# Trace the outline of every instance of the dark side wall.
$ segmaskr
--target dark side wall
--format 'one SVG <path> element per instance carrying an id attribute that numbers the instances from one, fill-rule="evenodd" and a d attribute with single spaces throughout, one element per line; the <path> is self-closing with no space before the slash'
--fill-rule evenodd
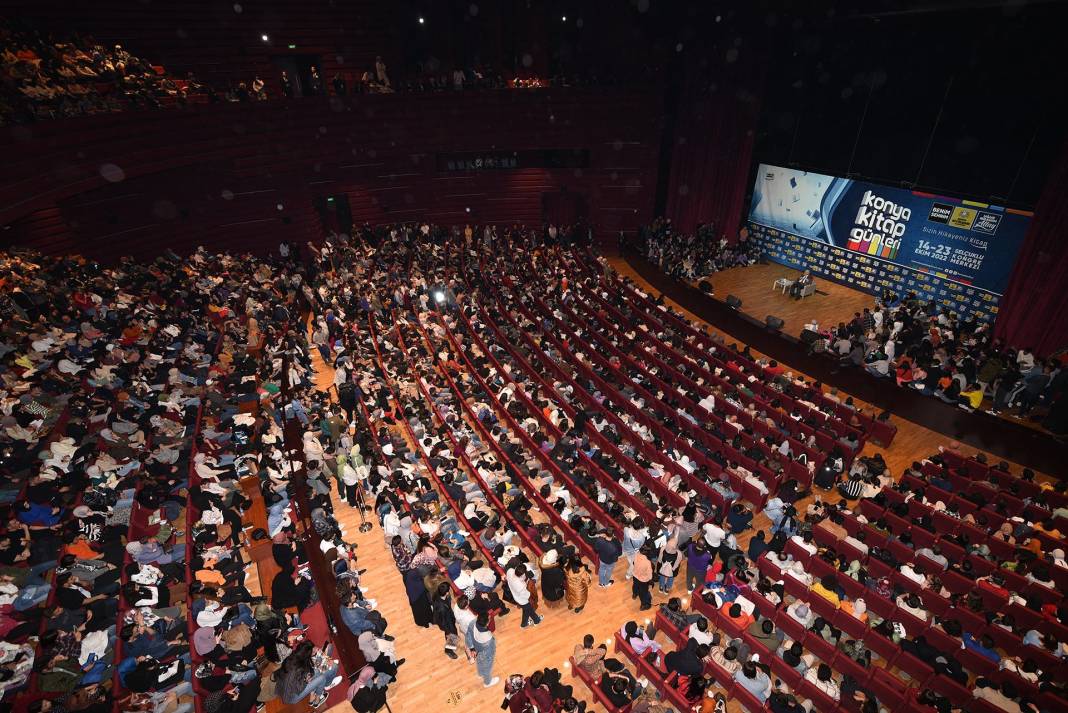
<path id="1" fill-rule="evenodd" d="M 50 253 L 79 253 L 108 260 L 127 255 L 150 257 L 166 247 L 186 252 L 202 244 L 218 250 L 264 251 L 284 238 L 293 241 L 318 239 L 324 229 L 314 205 L 328 196 L 347 196 L 356 224 L 424 220 L 446 224 L 481 223 L 541 223 L 548 195 L 564 189 L 583 198 L 589 221 L 603 236 L 634 227 L 651 216 L 659 131 L 658 105 L 645 90 L 578 90 L 528 91 L 491 91 L 454 94 L 365 96 L 343 101 L 322 98 L 119 114 L 7 128 L 0 131 L 0 150 L 6 157 L 0 188 L 0 246 L 25 245 Z M 439 153 L 576 149 L 590 152 L 586 168 L 535 168 L 452 172 L 438 171 Z"/>

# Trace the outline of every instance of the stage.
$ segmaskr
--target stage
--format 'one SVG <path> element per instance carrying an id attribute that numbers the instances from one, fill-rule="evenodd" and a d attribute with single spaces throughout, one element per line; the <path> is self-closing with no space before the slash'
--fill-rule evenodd
<path id="1" fill-rule="evenodd" d="M 801 272 L 779 264 L 771 263 L 735 268 L 711 275 L 708 279 L 713 284 L 715 300 L 726 301 L 729 294 L 742 299 L 741 312 L 761 322 L 770 314 L 785 320 L 782 332 L 796 338 L 804 325 L 815 319 L 823 329 L 851 320 L 854 313 L 874 305 L 874 296 L 836 283 L 816 278 L 815 283 L 816 293 L 797 301 L 779 288 L 772 288 L 775 281 L 781 278 L 796 280 Z"/>

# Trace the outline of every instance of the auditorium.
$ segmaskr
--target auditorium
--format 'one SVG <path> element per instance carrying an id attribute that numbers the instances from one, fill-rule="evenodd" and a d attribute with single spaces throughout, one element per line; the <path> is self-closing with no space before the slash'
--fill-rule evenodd
<path id="1" fill-rule="evenodd" d="M 61 713 L 1068 713 L 1068 130 L 1064 0 L 188 0 L 0 1 L 0 712 Z"/>

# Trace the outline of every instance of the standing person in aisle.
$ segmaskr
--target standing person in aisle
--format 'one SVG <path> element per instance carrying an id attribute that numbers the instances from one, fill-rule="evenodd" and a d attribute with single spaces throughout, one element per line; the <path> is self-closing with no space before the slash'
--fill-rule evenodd
<path id="1" fill-rule="evenodd" d="M 644 611 L 651 608 L 651 588 L 653 576 L 653 567 L 649 555 L 653 549 L 649 546 L 645 546 L 634 555 L 632 577 L 632 598 L 638 598 L 640 602 L 640 609 Z"/>
<path id="2" fill-rule="evenodd" d="M 485 687 L 489 688 L 499 683 L 501 678 L 492 675 L 496 649 L 496 642 L 493 632 L 490 628 L 489 614 L 481 613 L 467 631 L 466 646 L 475 653 L 476 670 L 483 681 Z"/>
<path id="3" fill-rule="evenodd" d="M 640 517 L 635 516 L 627 525 L 623 530 L 622 553 L 627 560 L 628 564 L 626 576 L 629 580 L 631 578 L 637 553 L 644 544 L 648 537 L 648 531 Z"/>
<path id="4" fill-rule="evenodd" d="M 536 600 L 532 598 L 531 590 L 527 583 L 532 579 L 524 564 L 517 559 L 513 559 L 505 573 L 507 585 L 514 601 L 521 608 L 522 614 L 521 628 L 525 628 L 531 625 L 537 625 L 541 623 L 541 617 L 536 614 Z"/>
<path id="5" fill-rule="evenodd" d="M 568 608 L 573 610 L 576 614 L 582 611 L 588 599 L 589 588 L 592 583 L 592 577 L 589 570 L 578 557 L 573 557 L 568 563 L 565 570 L 565 595 Z"/>
<path id="6" fill-rule="evenodd" d="M 613 584 L 612 574 L 618 560 L 622 553 L 622 547 L 619 541 L 608 529 L 602 531 L 594 537 L 591 543 L 598 556 L 599 563 L 598 574 L 599 587 L 606 588 Z"/>
<path id="7" fill-rule="evenodd" d="M 434 623 L 445 635 L 444 653 L 452 659 L 458 658 L 456 651 L 458 642 L 457 622 L 452 608 L 451 589 L 449 582 L 441 582 L 436 589 L 432 604 L 432 614 Z"/>

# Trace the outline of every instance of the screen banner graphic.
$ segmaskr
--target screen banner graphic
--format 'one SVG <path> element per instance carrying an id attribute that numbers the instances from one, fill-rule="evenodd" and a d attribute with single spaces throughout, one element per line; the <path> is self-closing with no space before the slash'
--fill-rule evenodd
<path id="1" fill-rule="evenodd" d="M 878 295 L 888 288 L 902 297 L 911 291 L 962 315 L 992 322 L 1033 214 L 997 206 L 787 168 L 760 164 L 754 189 L 749 218 L 750 235 L 763 245 L 769 259 Z"/>

